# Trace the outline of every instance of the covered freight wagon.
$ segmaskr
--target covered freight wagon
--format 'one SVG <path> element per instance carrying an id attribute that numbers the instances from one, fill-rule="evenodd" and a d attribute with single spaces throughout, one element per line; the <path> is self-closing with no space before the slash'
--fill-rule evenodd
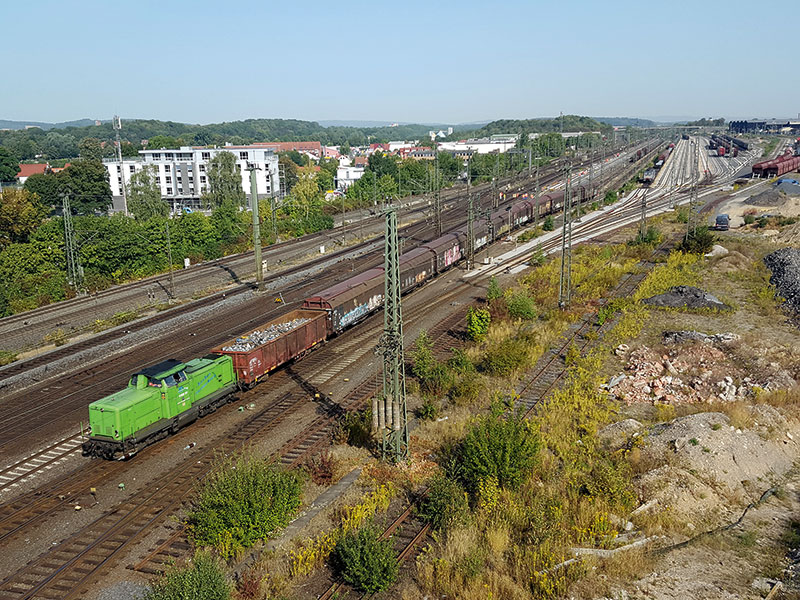
<path id="1" fill-rule="evenodd" d="M 362 319 L 382 305 L 385 289 L 384 268 L 374 268 L 350 278 L 327 289 L 314 296 L 304 299 L 303 309 L 326 311 L 329 317 L 329 325 L 332 332 L 337 333 Z"/>
<path id="2" fill-rule="evenodd" d="M 231 357 L 236 374 L 241 385 L 249 386 L 255 384 L 260 379 L 276 368 L 300 356 L 327 338 L 328 334 L 328 314 L 320 310 L 294 310 L 271 321 L 248 333 L 217 347 L 213 352 Z"/>
<path id="3" fill-rule="evenodd" d="M 399 263 L 400 271 L 401 291 L 405 292 L 423 283 L 428 279 L 434 276 L 436 272 L 436 257 L 433 251 L 426 247 L 419 247 L 401 255 Z"/>
<path id="4" fill-rule="evenodd" d="M 436 256 L 436 263 L 437 273 L 447 269 L 461 259 L 466 248 L 466 236 L 459 233 L 450 233 L 442 236 L 428 243 L 423 246 L 433 251 Z"/>

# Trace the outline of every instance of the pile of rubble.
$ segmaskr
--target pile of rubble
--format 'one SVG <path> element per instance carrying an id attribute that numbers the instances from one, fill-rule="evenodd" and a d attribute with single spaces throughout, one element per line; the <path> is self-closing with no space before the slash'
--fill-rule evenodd
<path id="1" fill-rule="evenodd" d="M 674 403 L 697 403 L 730 402 L 747 396 L 755 385 L 753 380 L 730 365 L 726 365 L 727 355 L 713 344 L 725 345 L 739 338 L 734 334 L 718 334 L 710 336 L 697 332 L 665 332 L 665 343 L 677 346 L 662 354 L 646 346 L 630 351 L 624 344 L 615 351 L 621 357 L 627 356 L 626 373 L 622 373 L 610 379 L 607 388 L 614 397 L 627 404 L 646 402 Z"/>
<path id="2" fill-rule="evenodd" d="M 656 295 L 642 301 L 646 305 L 671 308 L 702 309 L 727 310 L 731 308 L 723 303 L 715 296 L 693 286 L 678 286 L 670 288 L 666 293 Z"/>
<path id="3" fill-rule="evenodd" d="M 770 282 L 776 287 L 781 297 L 785 299 L 787 304 L 796 311 L 800 313 L 800 250 L 793 248 L 782 248 L 766 256 L 763 261 L 771 272 Z"/>
<path id="4" fill-rule="evenodd" d="M 285 322 L 273 324 L 263 330 L 256 330 L 244 336 L 236 338 L 233 344 L 221 348 L 225 351 L 244 352 L 249 352 L 257 347 L 272 341 L 310 321 L 308 318 L 299 318 Z"/>

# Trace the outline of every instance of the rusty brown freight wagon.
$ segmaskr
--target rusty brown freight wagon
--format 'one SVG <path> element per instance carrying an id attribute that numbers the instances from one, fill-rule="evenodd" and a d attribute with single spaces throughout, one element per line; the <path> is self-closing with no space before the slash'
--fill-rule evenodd
<path id="1" fill-rule="evenodd" d="M 252 386 L 274 369 L 300 356 L 328 337 L 328 317 L 326 311 L 314 310 L 294 310 L 263 325 L 252 331 L 226 343 L 215 349 L 214 352 L 231 356 L 239 383 L 244 386 Z"/>

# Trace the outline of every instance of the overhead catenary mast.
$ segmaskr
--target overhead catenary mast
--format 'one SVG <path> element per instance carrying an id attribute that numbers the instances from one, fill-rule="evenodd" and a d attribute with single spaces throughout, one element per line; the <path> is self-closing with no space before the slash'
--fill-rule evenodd
<path id="1" fill-rule="evenodd" d="M 571 169 L 569 162 L 565 166 L 565 186 L 561 243 L 561 270 L 559 284 L 559 307 L 565 309 L 569 307 L 571 296 L 571 245 L 572 223 L 571 214 L 572 210 Z"/>
<path id="2" fill-rule="evenodd" d="M 378 425 L 382 441 L 382 458 L 396 463 L 408 458 L 409 453 L 409 437 L 407 415 L 404 365 L 403 326 L 401 304 L 401 289 L 399 260 L 400 254 L 398 239 L 397 216 L 394 208 L 388 208 L 386 212 L 384 333 L 381 337 L 377 350 L 383 357 L 383 398 L 373 398 L 373 415 L 377 414 L 378 418 L 373 417 L 373 426 Z"/>
<path id="3" fill-rule="evenodd" d="M 115 131 L 118 166 L 118 169 L 121 183 L 120 184 L 123 207 L 121 208 L 124 215 L 128 215 L 126 186 L 125 181 L 125 173 L 123 167 L 120 132 L 121 128 L 121 120 L 119 116 L 115 115 L 112 120 L 112 124 Z"/>

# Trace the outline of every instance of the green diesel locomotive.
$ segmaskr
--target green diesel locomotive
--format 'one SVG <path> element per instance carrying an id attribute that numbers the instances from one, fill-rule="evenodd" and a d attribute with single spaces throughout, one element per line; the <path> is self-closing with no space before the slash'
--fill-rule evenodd
<path id="1" fill-rule="evenodd" d="M 89 404 L 89 439 L 82 445 L 83 454 L 111 460 L 129 458 L 142 448 L 173 433 L 230 401 L 238 388 L 231 357 L 223 355 L 210 355 L 185 362 L 171 359 L 147 368 L 132 375 L 125 389 Z"/>

